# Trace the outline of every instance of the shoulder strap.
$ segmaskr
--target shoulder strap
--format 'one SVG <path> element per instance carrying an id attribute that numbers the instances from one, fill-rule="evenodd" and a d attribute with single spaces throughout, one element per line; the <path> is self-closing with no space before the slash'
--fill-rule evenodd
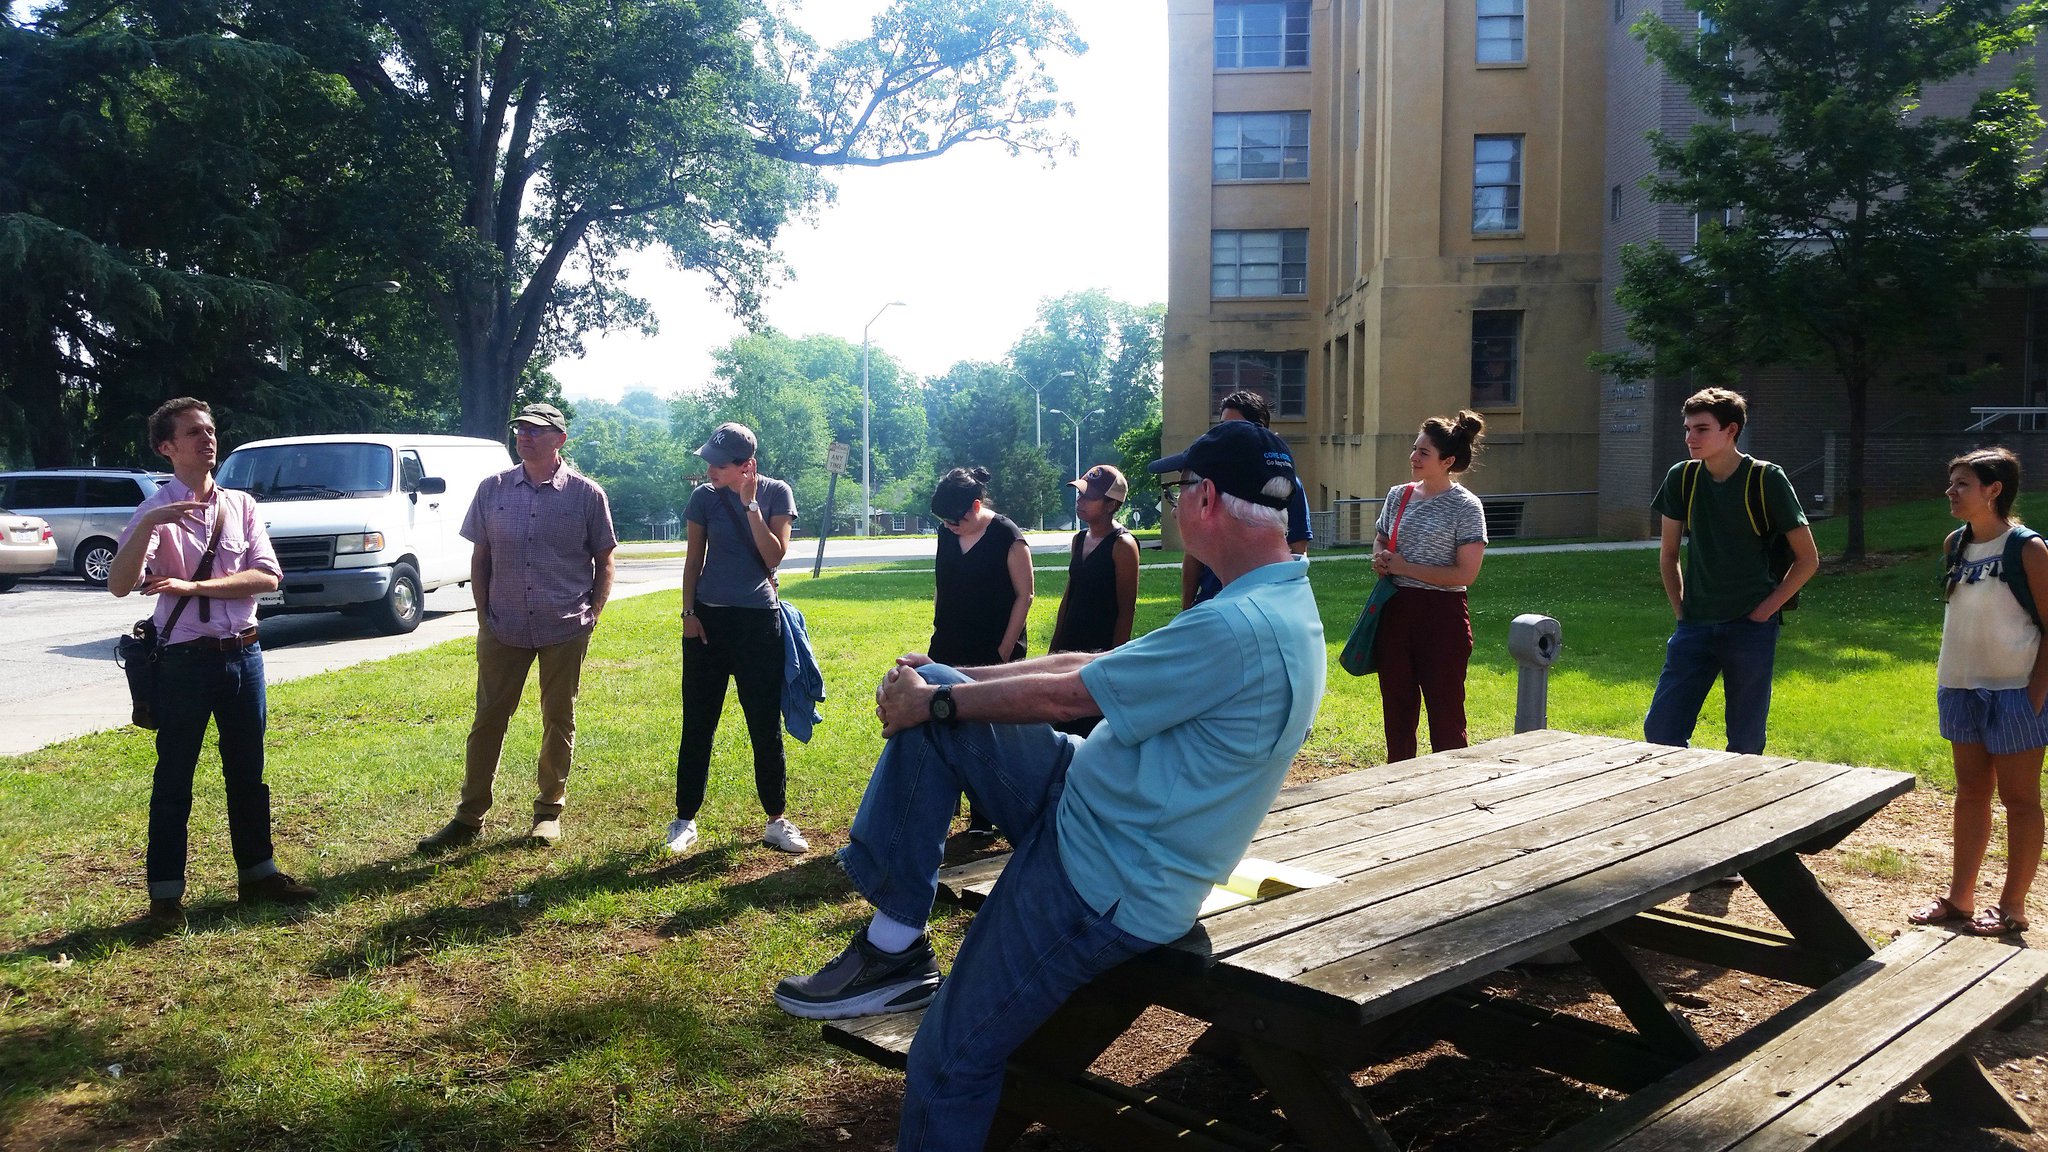
<path id="1" fill-rule="evenodd" d="M 1749 470 L 1745 487 L 1745 501 L 1752 528 L 1757 536 L 1767 537 L 1773 534 L 1764 488 L 1769 462 L 1752 457 L 1747 460 Z"/>
<path id="2" fill-rule="evenodd" d="M 1416 484 L 1411 482 L 1403 488 L 1402 494 L 1396 509 L 1396 514 L 1388 535 L 1390 550 L 1396 550 L 1398 546 L 1398 529 L 1407 504 L 1415 489 Z"/>
<path id="3" fill-rule="evenodd" d="M 2038 628 L 2042 627 L 2040 611 L 2032 595 L 2032 590 L 2025 571 L 2024 550 L 2029 540 L 2039 538 L 2040 534 L 2022 525 L 2014 524 L 2001 560 L 2001 574 L 2012 594 Z"/>
<path id="4" fill-rule="evenodd" d="M 223 518 L 221 511 L 217 509 L 213 528 L 206 547 L 190 579 L 196 582 L 210 576 Z M 158 646 L 164 645 L 184 610 L 195 596 L 181 596 L 167 619 L 164 627 L 158 634 Z M 202 604 L 202 620 L 207 619 L 206 605 Z"/>
<path id="5" fill-rule="evenodd" d="M 1681 501 L 1684 513 L 1682 525 L 1686 532 L 1690 532 L 1694 500 L 1698 485 L 1698 476 L 1703 466 L 1701 462 L 1696 460 L 1688 460 L 1681 465 Z"/>

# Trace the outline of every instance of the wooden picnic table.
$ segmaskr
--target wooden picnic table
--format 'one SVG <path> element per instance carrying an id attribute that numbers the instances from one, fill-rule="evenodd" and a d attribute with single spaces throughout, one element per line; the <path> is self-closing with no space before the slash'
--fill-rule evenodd
<path id="1" fill-rule="evenodd" d="M 1872 957 L 1873 947 L 1798 858 L 1834 845 L 1915 781 L 1905 773 L 1542 730 L 1289 788 L 1280 794 L 1247 854 L 1339 877 L 1339 881 L 1208 916 L 1184 939 L 1123 966 L 1084 989 L 1015 1056 L 992 1148 L 1037 1118 L 1110 1147 L 1270 1148 L 1273 1142 L 1086 1073 L 1087 1066 L 1151 1004 L 1209 1023 L 1202 1045 L 1231 1053 L 1254 1072 L 1305 1144 L 1327 1149 L 1393 1148 L 1349 1076 L 1399 1033 L 1423 1027 L 1472 1054 L 1522 1063 L 1631 1093 L 1704 1055 L 1707 1047 L 1639 965 L 1634 950 L 1644 947 L 1816 988 Z M 1564 944 L 1574 949 L 1634 1028 L 1615 1028 L 1471 990 L 1473 982 Z M 1739 872 L 1784 926 L 1775 932 L 1657 906 Z M 988 893 L 1004 862 L 999 856 L 947 870 L 942 891 L 971 908 Z M 860 1021 L 852 1041 L 901 1052 L 916 1015 Z"/>

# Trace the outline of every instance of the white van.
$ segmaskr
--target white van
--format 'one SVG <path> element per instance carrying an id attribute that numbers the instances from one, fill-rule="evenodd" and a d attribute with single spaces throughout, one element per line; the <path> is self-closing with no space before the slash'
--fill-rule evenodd
<path id="1" fill-rule="evenodd" d="M 283 569 L 282 587 L 258 600 L 259 613 L 347 610 L 368 616 L 380 631 L 397 635 L 414 630 L 420 622 L 426 590 L 469 582 L 471 547 L 459 532 L 480 482 L 514 464 L 506 444 L 479 438 L 432 435 L 345 434 L 280 438 L 250 442 L 235 449 L 218 467 L 216 482 L 254 495 Z"/>

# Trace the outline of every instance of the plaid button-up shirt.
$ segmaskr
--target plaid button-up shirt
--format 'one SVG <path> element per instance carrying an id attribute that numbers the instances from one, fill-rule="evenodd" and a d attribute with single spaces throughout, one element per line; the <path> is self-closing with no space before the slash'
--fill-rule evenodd
<path id="1" fill-rule="evenodd" d="M 570 640 L 594 627 L 593 597 L 597 559 L 613 551 L 618 544 L 604 489 L 563 462 L 548 481 L 536 484 L 520 464 L 481 482 L 461 529 L 461 536 L 490 550 L 487 627 L 498 641 L 512 647 L 539 648 Z"/>

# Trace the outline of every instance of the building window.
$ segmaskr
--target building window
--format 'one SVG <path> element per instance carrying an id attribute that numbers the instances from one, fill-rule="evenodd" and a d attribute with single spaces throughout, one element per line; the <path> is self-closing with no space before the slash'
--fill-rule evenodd
<path id="1" fill-rule="evenodd" d="M 1524 0 L 1477 0 L 1477 44 L 1476 59 L 1478 63 L 1521 63 L 1525 61 L 1524 18 Z"/>
<path id="2" fill-rule="evenodd" d="M 2048 287 L 2038 286 L 2029 288 L 2028 303 L 2029 326 L 2026 359 L 2026 395 L 2023 403 L 2036 406 L 2048 404 Z"/>
<path id="3" fill-rule="evenodd" d="M 1617 184 L 1610 187 L 1610 213 L 1609 218 L 1611 222 L 1617 222 L 1621 219 L 1623 198 L 1623 190 L 1621 185 Z"/>
<path id="4" fill-rule="evenodd" d="M 1522 159 L 1524 136 L 1518 135 L 1476 135 L 1474 150 L 1473 231 L 1477 233 L 1492 232 L 1519 232 L 1522 227 Z"/>
<path id="5" fill-rule="evenodd" d="M 1211 354 L 1211 389 L 1210 412 L 1216 411 L 1224 397 L 1240 389 L 1255 391 L 1267 399 L 1276 418 L 1305 418 L 1306 411 L 1307 352 L 1222 351 Z"/>
<path id="6" fill-rule="evenodd" d="M 1212 234 L 1212 297 L 1306 296 L 1308 233 L 1306 229 L 1262 231 L 1217 231 Z"/>
<path id="7" fill-rule="evenodd" d="M 1522 315 L 1521 311 L 1475 311 L 1472 315 L 1472 356 L 1471 379 L 1472 405 L 1476 408 L 1512 407 L 1519 402 L 1519 360 Z"/>
<path id="8" fill-rule="evenodd" d="M 1215 6 L 1215 62 L 1218 70 L 1265 68 L 1300 68 L 1309 66 L 1309 0 L 1218 0 Z"/>
<path id="9" fill-rule="evenodd" d="M 1308 180 L 1309 114 L 1306 110 L 1281 112 L 1216 114 L 1214 123 L 1213 179 L 1217 182 L 1291 180 Z"/>

